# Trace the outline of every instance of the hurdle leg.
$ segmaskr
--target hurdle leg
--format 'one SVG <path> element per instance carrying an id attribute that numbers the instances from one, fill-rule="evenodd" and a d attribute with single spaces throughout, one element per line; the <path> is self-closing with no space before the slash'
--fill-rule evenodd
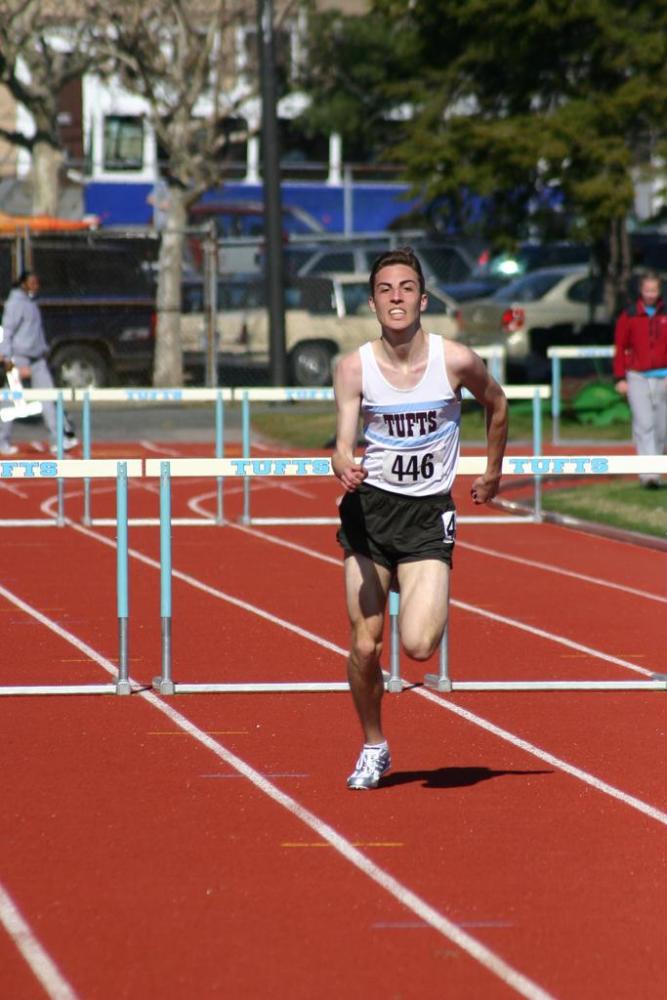
<path id="1" fill-rule="evenodd" d="M 215 406 L 215 431 L 216 443 L 215 450 L 216 458 L 223 458 L 224 454 L 224 407 L 222 394 L 219 390 L 216 395 Z M 224 522 L 223 477 L 217 477 L 216 484 L 217 509 L 216 512 L 216 523 L 221 526 Z"/>
<path id="2" fill-rule="evenodd" d="M 58 394 L 56 404 L 56 456 L 58 461 L 63 459 L 64 451 L 63 447 L 64 433 L 64 404 L 62 390 Z M 64 501 L 64 481 L 59 477 L 57 481 L 57 525 L 61 528 L 65 524 Z"/>
<path id="3" fill-rule="evenodd" d="M 386 684 L 386 691 L 393 693 L 397 693 L 401 691 L 403 687 L 400 674 L 400 648 L 398 628 L 398 617 L 400 605 L 399 592 L 390 588 L 389 596 L 390 638 L 390 675 Z"/>
<path id="4" fill-rule="evenodd" d="M 116 693 L 120 695 L 128 695 L 132 692 L 129 678 L 128 637 L 129 602 L 128 595 L 128 527 L 127 498 L 127 463 L 118 462 L 116 515 L 117 529 L 117 599 L 119 634 L 119 666 Z"/>
<path id="5" fill-rule="evenodd" d="M 91 456 L 91 427 L 90 404 L 90 391 L 86 390 L 84 394 L 82 410 L 82 434 L 83 456 L 84 460 L 90 460 Z M 91 487 L 90 478 L 86 477 L 84 480 L 84 501 L 83 524 L 88 526 L 91 525 Z"/>
<path id="6" fill-rule="evenodd" d="M 542 422 L 541 401 L 539 389 L 537 387 L 534 392 L 532 404 L 533 430 L 533 453 L 535 457 L 541 455 L 542 441 Z M 540 523 L 542 519 L 542 481 L 540 475 L 534 476 L 534 503 L 533 520 Z"/>
<path id="7" fill-rule="evenodd" d="M 551 401 L 552 423 L 552 444 L 557 445 L 561 444 L 560 437 L 561 394 L 562 375 L 561 360 L 559 356 L 551 356 Z"/>
<path id="8" fill-rule="evenodd" d="M 248 392 L 244 391 L 242 398 L 242 450 L 244 458 L 250 458 L 250 408 Z M 241 523 L 246 525 L 250 524 L 251 519 L 250 506 L 250 477 L 243 477 L 243 511 L 241 519 Z"/>
<path id="9" fill-rule="evenodd" d="M 445 626 L 439 648 L 439 669 L 438 674 L 425 674 L 424 679 L 424 686 L 442 692 L 447 692 L 452 691 L 453 687 L 449 672 L 449 631 L 450 597 L 448 588 L 447 597 L 447 616 Z"/>
<path id="10" fill-rule="evenodd" d="M 438 674 L 425 674 L 424 679 L 424 685 L 429 688 L 439 691 L 452 691 L 452 683 L 449 674 L 449 622 L 446 623 L 439 649 L 439 670 Z"/>
<path id="11" fill-rule="evenodd" d="M 171 499 L 169 462 L 160 462 L 160 540 L 161 612 L 161 675 L 153 679 L 153 688 L 163 695 L 173 695 L 175 691 L 172 675 L 171 650 Z"/>

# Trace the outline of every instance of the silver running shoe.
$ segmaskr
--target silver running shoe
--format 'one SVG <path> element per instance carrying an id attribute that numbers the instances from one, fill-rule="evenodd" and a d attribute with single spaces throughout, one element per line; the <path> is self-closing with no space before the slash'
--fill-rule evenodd
<path id="1" fill-rule="evenodd" d="M 391 767 L 391 757 L 387 743 L 379 747 L 363 747 L 356 764 L 354 771 L 347 780 L 347 787 L 352 790 L 362 790 L 373 789 L 377 787 L 382 776 L 388 773 Z"/>

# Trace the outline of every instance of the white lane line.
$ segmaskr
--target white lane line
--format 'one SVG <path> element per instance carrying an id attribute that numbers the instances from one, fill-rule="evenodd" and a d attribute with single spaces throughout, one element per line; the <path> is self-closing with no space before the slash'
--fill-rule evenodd
<path id="1" fill-rule="evenodd" d="M 152 692 L 138 691 L 137 695 L 154 707 L 182 730 L 256 787 L 261 792 L 283 808 L 329 844 L 350 863 L 433 929 L 458 947 L 503 982 L 528 1000 L 555 1000 L 550 994 L 424 900 L 397 879 L 366 856 L 334 828 L 274 785 L 257 770 L 209 735 Z M 80 649 L 89 647 L 74 636 L 14 595 L 0 587 L 0 592 L 40 622 Z M 60 981 L 70 992 L 48 993 L 59 1000 L 76 1000 L 64 979 Z M 93 658 L 110 673 L 116 673 L 114 665 L 98 653 Z M 55 966 L 44 952 L 45 958 L 55 971 Z"/>
<path id="2" fill-rule="evenodd" d="M 457 541 L 457 547 L 480 553 L 484 555 L 513 562 L 523 566 L 527 566 L 549 572 L 628 593 L 640 597 L 667 604 L 667 597 L 613 582 L 603 578 L 599 578 L 521 557 L 514 556 L 510 554 L 480 546 L 467 542 Z"/>
<path id="3" fill-rule="evenodd" d="M 163 446 L 159 446 L 148 440 L 139 440 L 138 444 L 147 451 L 159 455 L 176 457 L 180 457 L 182 455 L 182 451 L 166 448 Z"/>
<path id="4" fill-rule="evenodd" d="M 589 575 L 533 560 L 516 556 L 497 550 L 491 549 L 468 542 L 457 540 L 457 547 L 467 549 L 487 556 L 512 562 L 522 566 L 528 566 L 548 573 L 552 573 L 581 581 L 631 594 L 635 596 L 662 603 L 667 603 L 667 595 L 661 595 L 613 582 L 607 579 Z M 203 516 L 210 517 L 212 513 L 204 507 L 206 500 L 211 498 L 215 495 L 211 493 L 204 493 L 190 500 L 190 506 Z M 319 485 L 326 480 L 315 481 L 314 485 Z"/>
<path id="5" fill-rule="evenodd" d="M 0 882 L 0 922 L 29 967 L 32 973 L 42 986 L 50 1000 L 76 1000 L 77 995 L 43 947 L 22 915 L 14 901 Z"/>
<path id="6" fill-rule="evenodd" d="M 667 814 L 585 771 L 511 734 L 492 723 L 461 708 L 423 688 L 410 688 L 413 692 L 437 705 L 452 711 L 501 738 L 521 748 L 608 795 L 667 825 Z M 179 571 L 173 570 L 173 575 L 192 586 L 305 638 L 339 655 L 347 657 L 348 650 L 263 609 L 227 594 Z M 75 530 L 114 549 L 114 539 L 100 535 L 95 531 L 79 525 L 71 525 Z M 341 565 L 338 561 L 329 556 L 296 546 L 292 543 L 285 543 L 289 547 L 324 561 Z M 149 566 L 159 569 L 159 562 L 134 550 L 130 550 L 130 555 Z M 239 526 L 239 530 L 274 541 L 271 537 L 255 530 Z M 633 668 L 633 665 L 613 657 L 613 662 Z M 598 651 L 593 651 L 591 655 L 604 659 L 610 659 Z M 518 627 L 523 627 L 528 631 L 535 631 L 530 627 L 517 623 Z M 555 637 L 555 641 L 561 641 L 567 645 L 568 641 Z M 0 595 L 5 591 L 0 585 Z M 513 624 L 508 618 L 506 623 Z"/>
<path id="7" fill-rule="evenodd" d="M 631 807 L 657 821 L 667 827 L 667 812 L 654 807 L 638 798 L 615 787 L 610 784 L 567 762 L 479 716 L 438 696 L 426 688 L 413 688 L 413 693 L 455 714 L 507 742 L 589 785 L 599 791 Z"/>
<path id="8" fill-rule="evenodd" d="M 259 617 L 322 646 L 327 649 L 338 654 L 347 656 L 347 650 L 315 634 L 252 604 L 205 583 L 194 577 L 172 568 L 172 576 L 205 593 Z M 117 544 L 113 538 L 100 535 L 94 530 L 77 524 L 70 524 L 72 529 L 109 547 L 115 549 Z M 131 547 L 128 552 L 129 556 L 159 571 L 160 567 L 160 562 Z"/>
<path id="9" fill-rule="evenodd" d="M 229 766 L 242 775 L 258 789 L 313 831 L 316 836 L 325 840 L 345 859 L 433 929 L 458 947 L 503 982 L 528 1000 L 552 1000 L 552 995 L 438 911 L 419 896 L 365 855 L 335 829 L 270 782 L 251 766 L 205 733 L 169 705 L 151 693 L 142 692 L 141 696 Z"/>
<path id="10" fill-rule="evenodd" d="M 318 644 L 340 655 L 347 657 L 348 650 L 247 602 L 243 601 L 174 569 L 174 576 L 214 597 L 219 598 Z M 548 755 L 548 760 L 552 765 L 627 804 L 667 825 L 667 814 L 633 796 L 558 758 Z M 595 657 L 648 674 L 652 673 L 625 661 L 579 645 L 529 626 L 453 601 L 456 605 L 521 629 L 584 651 Z M 468 712 L 464 717 L 512 743 L 545 760 L 548 753 L 502 730 L 489 721 Z M 255 529 L 234 525 L 239 530 L 337 566 L 341 563 L 332 557 L 271 536 Z M 414 693 L 426 698 L 441 707 L 464 714 L 464 710 L 422 688 L 413 688 Z M 115 540 L 98 534 L 96 531 L 74 524 L 73 529 L 115 549 Z M 159 562 L 133 549 L 129 554 L 146 564 L 159 569 Z M 0 593 L 4 593 L 4 588 L 0 587 Z"/>
<path id="11" fill-rule="evenodd" d="M 646 676 L 652 677 L 657 671 L 641 667 L 626 660 L 601 651 L 539 628 L 531 626 L 514 619 L 456 600 L 452 599 L 450 604 L 461 609 L 547 640 L 607 662 Z"/>
<path id="12" fill-rule="evenodd" d="M 28 498 L 28 494 L 21 491 L 14 483 L 0 481 L 0 488 L 4 489 L 22 499 L 27 500 Z"/>
<path id="13" fill-rule="evenodd" d="M 653 676 L 657 671 L 639 666 L 631 662 L 577 642 L 506 616 L 500 615 L 452 598 L 450 602 L 452 606 L 556 643 L 593 657 L 645 676 Z M 341 560 L 289 541 L 272 536 L 262 531 L 241 525 L 232 524 L 231 527 L 272 543 L 337 566 L 341 567 Z"/>

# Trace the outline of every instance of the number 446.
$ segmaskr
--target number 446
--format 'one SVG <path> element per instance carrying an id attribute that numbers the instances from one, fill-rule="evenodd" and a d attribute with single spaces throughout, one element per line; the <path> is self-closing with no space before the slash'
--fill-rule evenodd
<path id="1" fill-rule="evenodd" d="M 427 453 L 420 457 L 416 455 L 411 455 L 406 461 L 405 456 L 398 454 L 395 458 L 391 468 L 393 475 L 401 482 L 405 479 L 409 479 L 415 482 L 419 479 L 425 480 L 430 478 L 434 475 L 433 453 Z"/>

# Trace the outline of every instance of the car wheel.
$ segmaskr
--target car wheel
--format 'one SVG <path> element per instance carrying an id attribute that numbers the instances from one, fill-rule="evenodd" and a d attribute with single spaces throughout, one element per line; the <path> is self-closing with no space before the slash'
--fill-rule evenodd
<path id="1" fill-rule="evenodd" d="M 108 385 L 110 372 L 108 363 L 98 351 L 88 346 L 72 344 L 61 348 L 55 352 L 51 361 L 51 366 L 56 384 L 73 388 L 96 388 Z"/>
<path id="2" fill-rule="evenodd" d="M 311 342 L 297 345 L 290 356 L 290 374 L 293 384 L 297 386 L 314 387 L 327 385 L 331 384 L 333 351 L 330 346 L 324 343 Z"/>

